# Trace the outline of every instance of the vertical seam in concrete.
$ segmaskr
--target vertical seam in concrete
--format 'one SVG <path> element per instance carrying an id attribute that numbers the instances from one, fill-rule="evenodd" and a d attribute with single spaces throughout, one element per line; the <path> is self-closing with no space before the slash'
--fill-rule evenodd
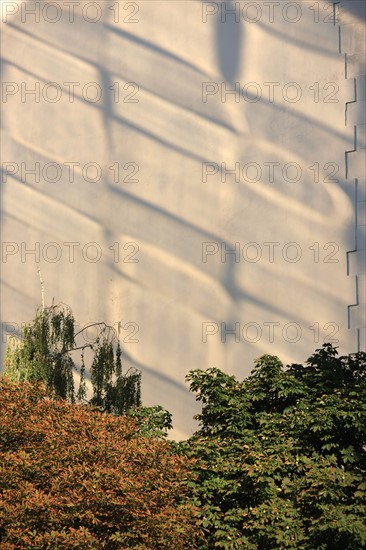
<path id="1" fill-rule="evenodd" d="M 347 276 L 354 277 L 354 303 L 347 305 L 348 329 L 354 331 L 356 351 L 361 351 L 361 346 L 365 336 L 365 325 L 364 314 L 366 307 L 360 300 L 360 276 L 365 276 L 365 267 L 362 259 L 365 254 L 361 243 L 363 228 L 359 224 L 358 214 L 359 204 L 364 201 L 359 200 L 359 180 L 366 177 L 362 170 L 362 161 L 363 149 L 359 147 L 357 126 L 362 123 L 362 108 L 360 102 L 363 98 L 358 95 L 358 87 L 361 82 L 360 76 L 365 72 L 362 68 L 362 64 L 358 63 L 357 54 L 365 52 L 365 42 L 362 34 L 363 30 L 362 23 L 350 19 L 346 23 L 338 18 L 337 10 L 342 10 L 345 17 L 351 17 L 347 12 L 347 2 L 343 1 L 334 4 L 335 18 L 339 25 L 339 52 L 344 55 L 345 63 L 345 88 L 351 90 L 351 97 L 345 100 L 345 127 L 354 127 L 354 145 L 352 150 L 345 151 L 345 178 L 354 189 L 354 246 L 352 250 L 347 251 Z M 349 66 L 352 59 L 353 66 Z"/>

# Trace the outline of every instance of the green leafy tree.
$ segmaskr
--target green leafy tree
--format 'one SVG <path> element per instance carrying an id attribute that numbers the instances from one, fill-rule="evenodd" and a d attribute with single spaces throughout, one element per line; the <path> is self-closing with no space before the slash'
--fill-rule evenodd
<path id="1" fill-rule="evenodd" d="M 141 373 L 134 368 L 123 374 L 122 369 L 120 344 L 114 329 L 104 323 L 93 323 L 76 332 L 76 323 L 71 309 L 65 303 L 37 309 L 35 319 L 24 327 L 21 338 L 12 337 L 8 343 L 4 373 L 11 381 L 42 381 L 51 395 L 69 400 L 82 402 L 86 400 L 87 392 L 85 376 L 85 354 L 91 355 L 90 375 L 93 391 L 93 395 L 90 402 L 106 412 L 117 414 L 124 414 L 132 408 L 141 406 Z M 90 327 L 98 327 L 98 335 L 92 343 L 83 341 L 83 337 Z M 80 383 L 75 396 L 74 373 L 79 370 Z"/>
<path id="2" fill-rule="evenodd" d="M 295 364 L 285 369 L 277 357 L 266 355 L 257 360 L 251 375 L 241 382 L 217 369 L 193 370 L 186 376 L 203 407 L 198 419 L 201 427 L 190 440 L 179 445 L 180 450 L 195 460 L 189 485 L 194 504 L 199 508 L 199 522 L 205 534 L 205 542 L 199 548 L 256 549 L 352 550 L 366 548 L 366 353 L 340 357 L 331 344 L 326 344 L 310 357 L 305 366 Z"/>
<path id="3" fill-rule="evenodd" d="M 150 437 L 163 438 L 167 436 L 168 430 L 172 429 L 172 416 L 170 412 L 166 410 L 160 405 L 149 407 L 142 406 L 137 408 L 134 408 L 129 411 L 129 416 L 135 420 L 138 424 L 140 434 L 146 436 Z"/>

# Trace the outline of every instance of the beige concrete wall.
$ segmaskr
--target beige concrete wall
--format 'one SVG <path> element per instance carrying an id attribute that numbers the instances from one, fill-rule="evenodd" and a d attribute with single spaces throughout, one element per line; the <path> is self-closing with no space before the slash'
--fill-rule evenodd
<path id="1" fill-rule="evenodd" d="M 254 358 L 264 353 L 278 354 L 284 361 L 303 361 L 325 340 L 333 339 L 343 353 L 353 352 L 364 343 L 364 234 L 365 175 L 361 176 L 364 82 L 359 50 L 362 45 L 361 15 L 351 2 L 205 2 L 185 0 L 58 2 L 4 2 L 2 9 L 2 118 L 2 305 L 3 341 L 20 322 L 30 320 L 41 297 L 36 265 L 40 265 L 46 285 L 46 300 L 68 302 L 82 325 L 99 319 L 121 327 L 126 366 L 134 365 L 143 371 L 143 395 L 145 404 L 160 403 L 174 414 L 175 437 L 185 437 L 193 428 L 192 416 L 198 409 L 183 380 L 189 369 L 215 366 L 241 377 L 249 373 Z M 35 167 L 41 174 L 26 173 Z"/>

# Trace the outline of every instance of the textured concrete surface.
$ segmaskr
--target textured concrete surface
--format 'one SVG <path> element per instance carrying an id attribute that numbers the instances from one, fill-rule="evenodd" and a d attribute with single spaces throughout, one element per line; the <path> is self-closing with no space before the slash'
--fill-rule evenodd
<path id="1" fill-rule="evenodd" d="M 58 2 L 3 2 L 2 9 L 2 221 L 2 344 L 21 322 L 30 320 L 41 298 L 37 267 L 41 267 L 47 302 L 68 302 L 82 325 L 99 319 L 120 327 L 126 367 L 133 365 L 142 370 L 144 403 L 161 404 L 174 413 L 175 437 L 184 437 L 195 427 L 191 417 L 198 409 L 183 380 L 189 369 L 215 366 L 241 377 L 248 373 L 255 358 L 264 353 L 276 353 L 284 361 L 303 361 L 325 340 L 331 340 L 346 354 L 365 346 L 365 90 L 363 2 L 206 2 L 185 0 Z"/>

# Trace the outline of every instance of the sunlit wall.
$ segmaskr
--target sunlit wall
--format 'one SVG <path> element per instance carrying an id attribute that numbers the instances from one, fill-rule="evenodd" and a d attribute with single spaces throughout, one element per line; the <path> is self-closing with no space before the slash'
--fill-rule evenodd
<path id="1" fill-rule="evenodd" d="M 146 405 L 161 404 L 173 413 L 174 437 L 185 437 L 195 427 L 192 417 L 198 409 L 184 379 L 189 369 L 215 366 L 240 377 L 249 373 L 255 358 L 265 353 L 278 354 L 284 362 L 303 361 L 325 341 L 332 341 L 345 354 L 365 347 L 365 87 L 363 2 L 203 2 L 196 0 L 28 2 L 2 3 L 2 119 L 2 181 L 1 185 L 2 237 L 2 346 L 23 321 L 29 321 L 41 299 L 38 265 L 44 281 L 46 303 L 62 301 L 70 305 L 81 325 L 102 320 L 120 329 L 125 367 L 135 366 L 143 372 L 143 398 Z"/>

